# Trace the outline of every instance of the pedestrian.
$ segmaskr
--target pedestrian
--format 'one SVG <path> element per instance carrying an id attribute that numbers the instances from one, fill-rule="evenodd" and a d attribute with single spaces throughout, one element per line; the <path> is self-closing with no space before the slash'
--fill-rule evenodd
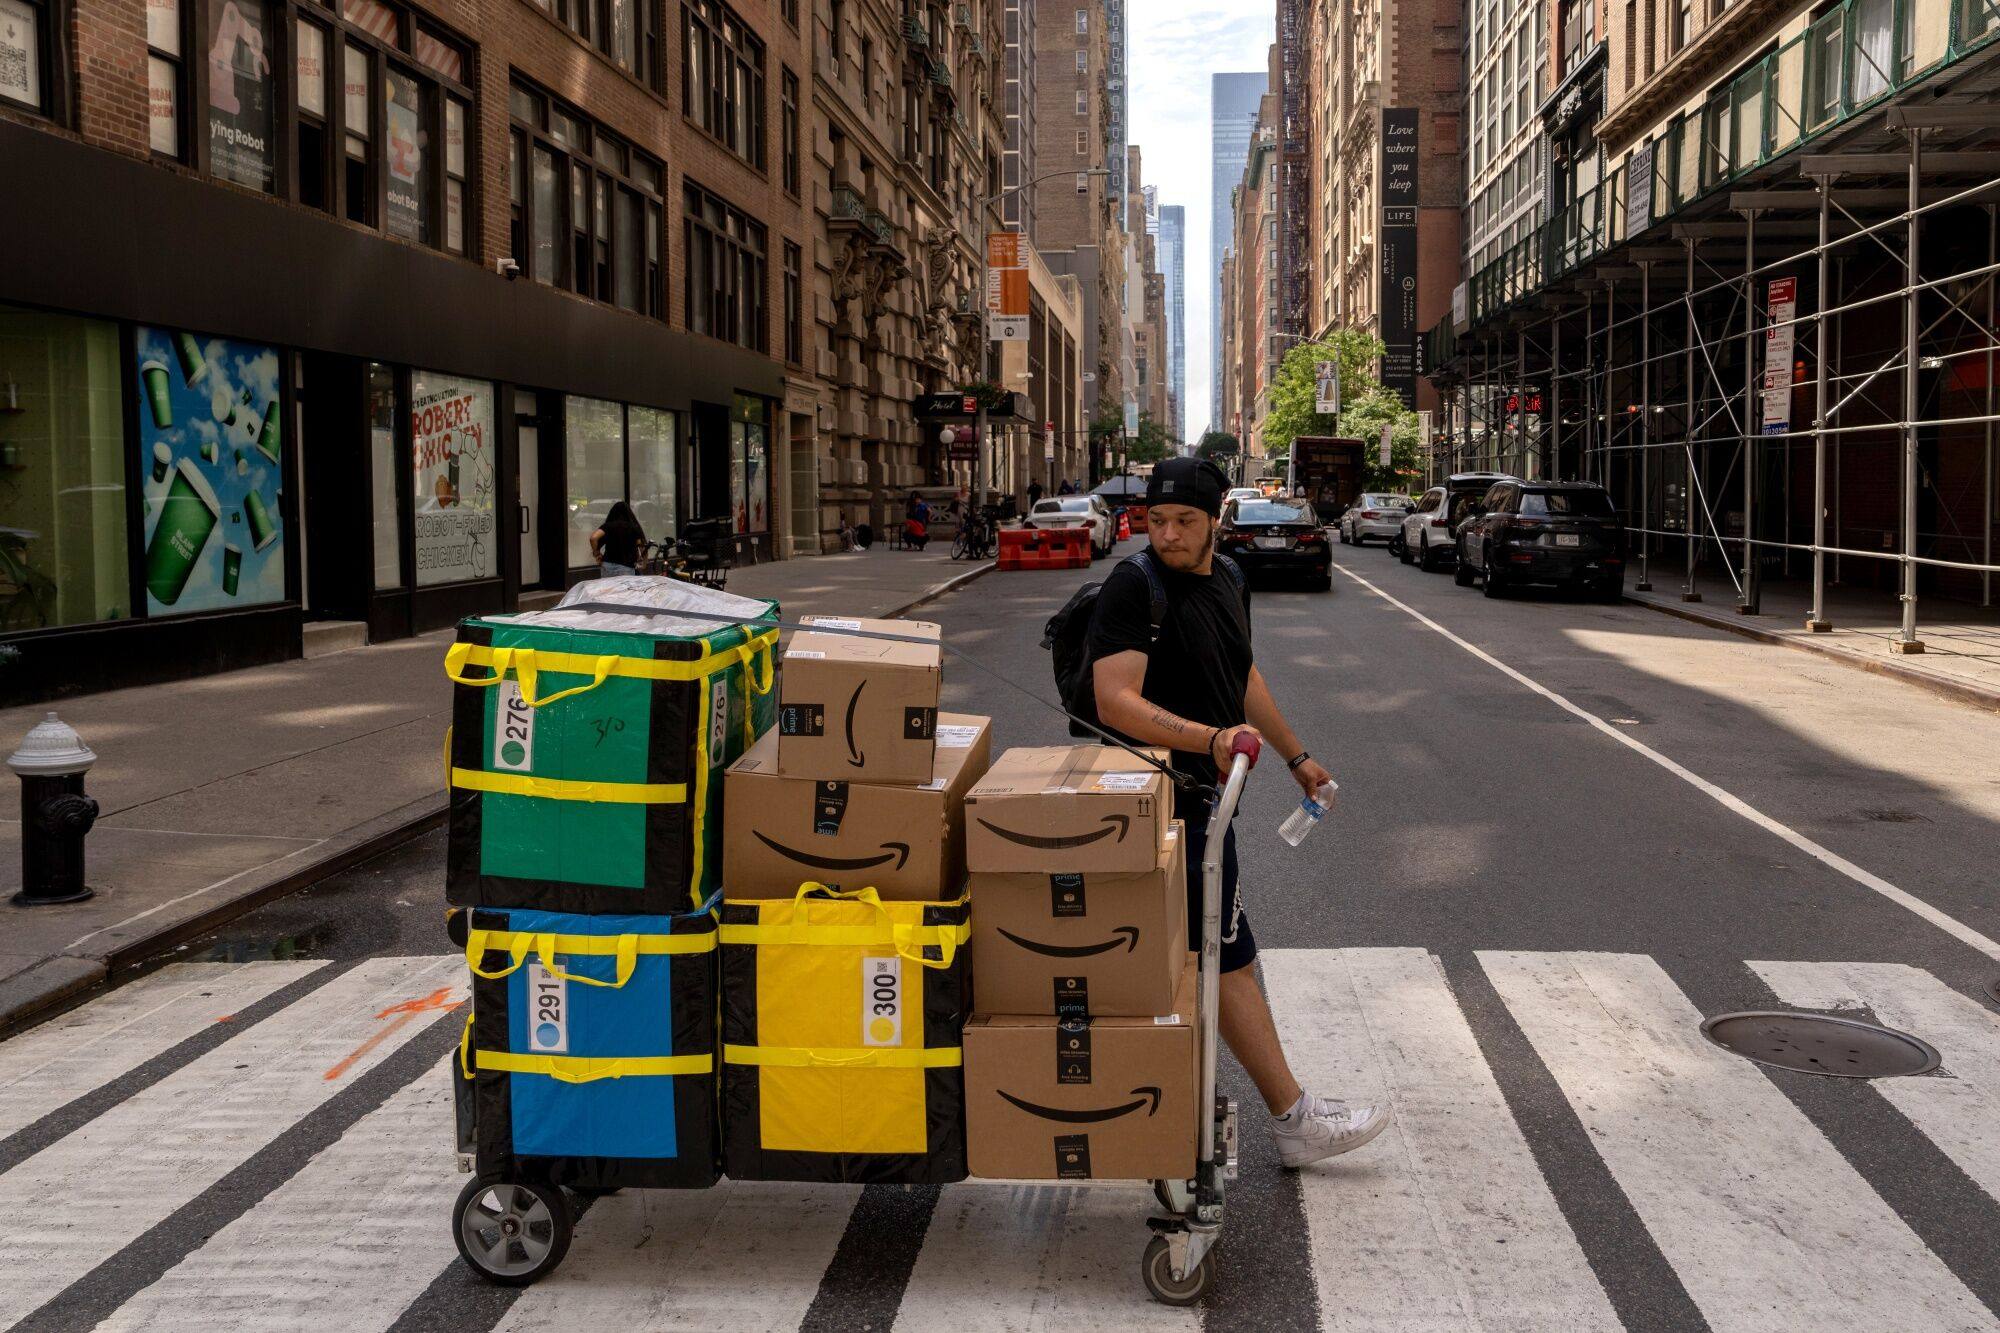
<path id="1" fill-rule="evenodd" d="M 645 534 L 628 503 L 622 500 L 612 505 L 600 527 L 591 533 L 589 540 L 593 558 L 600 563 L 600 577 L 628 576 L 635 574 L 640 552 L 646 544 Z"/>
<path id="2" fill-rule="evenodd" d="M 1028 504 L 1031 512 L 1041 499 L 1046 491 L 1040 479 L 1035 479 L 1030 482 L 1027 488 Z"/>
<path id="3" fill-rule="evenodd" d="M 1067 478 L 1063 478 L 1059 485 L 1057 495 L 1067 496 L 1075 493 L 1075 488 L 1072 482 Z"/>
<path id="4" fill-rule="evenodd" d="M 1229 481 L 1214 463 L 1178 456 L 1157 464 L 1146 486 L 1149 548 L 1113 569 L 1098 596 L 1087 643 L 1099 721 L 1137 744 L 1169 748 L 1174 769 L 1212 787 L 1237 735 L 1252 734 L 1283 757 L 1294 781 L 1310 796 L 1331 780 L 1327 770 L 1307 753 L 1275 702 L 1253 659 L 1248 593 L 1238 573 L 1216 566 L 1215 532 Z M 1271 1129 L 1283 1166 L 1298 1167 L 1369 1143 L 1390 1121 L 1388 1106 L 1349 1106 L 1302 1090 L 1289 1066 L 1266 999 L 1253 972 L 1257 946 L 1239 898 L 1233 830 L 1224 830 L 1220 1002 L 1220 1033 L 1258 1089 L 1272 1117 Z M 1198 810 L 1185 812 L 1190 945 L 1199 949 L 1206 818 Z M 1151 560 L 1167 597 L 1167 615 L 1154 635 L 1151 587 L 1140 560 Z"/>

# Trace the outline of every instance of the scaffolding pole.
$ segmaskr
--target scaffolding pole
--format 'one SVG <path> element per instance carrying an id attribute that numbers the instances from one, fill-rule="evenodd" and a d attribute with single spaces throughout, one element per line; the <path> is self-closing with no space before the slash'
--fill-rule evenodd
<path id="1" fill-rule="evenodd" d="M 1814 462 L 1814 501 L 1811 605 L 1805 628 L 1814 632 L 1831 632 L 1832 626 L 1825 609 L 1826 540 L 1825 523 L 1827 512 L 1826 478 L 1827 406 L 1829 379 L 1828 313 L 1830 302 L 1828 242 L 1831 218 L 1830 180 L 1823 176 L 1816 178 L 1819 193 L 1816 304 L 1817 315 L 1814 329 L 1815 383 Z"/>
<path id="2" fill-rule="evenodd" d="M 1635 585 L 1635 592 L 1652 591 L 1649 568 L 1651 538 L 1646 531 L 1652 524 L 1650 504 L 1650 441 L 1652 431 L 1651 378 L 1651 259 L 1643 259 L 1639 264 L 1641 279 L 1641 319 L 1640 323 L 1641 357 L 1639 407 L 1641 447 L 1639 451 L 1640 471 L 1640 494 L 1637 508 L 1641 518 L 1639 578 Z"/>
<path id="3" fill-rule="evenodd" d="M 1743 569 L 1737 613 L 1754 616 L 1760 613 L 1759 556 L 1755 545 L 1758 468 L 1758 442 L 1756 326 L 1756 291 L 1755 262 L 1758 209 L 1745 210 L 1744 327 L 1743 338 L 1744 396 L 1741 429 L 1743 461 L 1742 494 Z"/>
<path id="4" fill-rule="evenodd" d="M 1686 450 L 1688 473 L 1684 494 L 1684 529 L 1685 567 L 1681 601 L 1688 603 L 1697 603 L 1703 600 L 1695 584 L 1696 551 L 1695 546 L 1695 473 L 1697 468 L 1693 447 L 1695 401 L 1694 396 L 1695 351 L 1697 339 L 1694 292 L 1695 288 L 1694 256 L 1695 242 L 1691 237 L 1684 239 L 1687 293 L 1684 298 L 1686 313 L 1686 340 L 1684 350 L 1684 398 L 1683 445 Z"/>
<path id="5" fill-rule="evenodd" d="M 1909 217 L 1906 232 L 1906 283 L 1903 416 L 1903 530 L 1902 611 L 1900 636 L 1893 647 L 1901 654 L 1923 653 L 1925 644 L 1917 637 L 1917 508 L 1919 429 L 1919 297 L 1920 265 L 1922 130 L 1914 126 L 1907 129 L 1910 148 L 1908 164 Z"/>
<path id="6" fill-rule="evenodd" d="M 1986 279 L 1988 344 L 1985 354 L 1985 413 L 1989 419 L 1984 428 L 1983 540 L 1982 564 L 1992 566 L 1994 562 L 1996 430 L 1993 418 L 1995 414 L 1995 351 L 1992 334 L 2000 328 L 2000 321 L 1996 321 L 1996 288 L 2000 286 L 2000 277 L 1990 271 Z M 2000 258 L 2000 209 L 1990 202 L 1986 205 L 1988 220 L 1988 266 L 1991 271 Z M 1992 607 L 1992 571 L 1982 571 L 1982 607 Z"/>

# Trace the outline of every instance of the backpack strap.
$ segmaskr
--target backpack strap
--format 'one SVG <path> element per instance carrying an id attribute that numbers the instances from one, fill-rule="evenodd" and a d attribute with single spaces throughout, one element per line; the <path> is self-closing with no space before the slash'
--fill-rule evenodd
<path id="1" fill-rule="evenodd" d="M 1149 594 L 1149 613 L 1151 640 L 1157 641 L 1169 609 L 1167 594 L 1157 566 L 1148 549 L 1143 549 L 1126 558 L 1127 562 L 1136 565 L 1146 578 Z"/>

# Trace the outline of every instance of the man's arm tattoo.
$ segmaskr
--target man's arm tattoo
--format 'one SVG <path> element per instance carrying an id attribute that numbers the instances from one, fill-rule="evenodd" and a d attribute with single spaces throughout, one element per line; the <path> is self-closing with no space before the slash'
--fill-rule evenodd
<path id="1" fill-rule="evenodd" d="M 1151 707 L 1151 721 L 1157 726 L 1178 736 L 1186 733 L 1191 728 L 1191 724 L 1154 703 Z"/>

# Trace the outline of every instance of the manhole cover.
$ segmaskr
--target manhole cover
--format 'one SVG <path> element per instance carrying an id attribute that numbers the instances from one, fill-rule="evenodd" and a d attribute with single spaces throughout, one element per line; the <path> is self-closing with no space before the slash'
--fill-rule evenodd
<path id="1" fill-rule="evenodd" d="M 1918 1038 L 1872 1024 L 1823 1015 L 1785 1012 L 1754 1011 L 1720 1015 L 1701 1024 L 1703 1033 L 1712 1043 L 1759 1063 L 1800 1072 L 1850 1078 L 1867 1078 L 1922 1074 L 1939 1067 L 1939 1052 Z"/>
<path id="2" fill-rule="evenodd" d="M 2000 977 L 1988 984 L 1987 991 L 1989 996 L 1996 1005 L 2000 1005 Z"/>

